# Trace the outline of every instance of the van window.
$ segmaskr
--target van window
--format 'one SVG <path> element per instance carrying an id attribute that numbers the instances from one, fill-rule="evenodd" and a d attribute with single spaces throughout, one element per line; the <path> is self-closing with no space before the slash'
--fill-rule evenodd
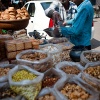
<path id="1" fill-rule="evenodd" d="M 52 2 L 44 2 L 40 4 L 42 5 L 42 6 L 45 11 L 48 7 L 49 7 Z"/>
<path id="2" fill-rule="evenodd" d="M 28 12 L 30 16 L 34 17 L 35 9 L 35 4 L 34 3 L 30 3 L 29 7 Z"/>

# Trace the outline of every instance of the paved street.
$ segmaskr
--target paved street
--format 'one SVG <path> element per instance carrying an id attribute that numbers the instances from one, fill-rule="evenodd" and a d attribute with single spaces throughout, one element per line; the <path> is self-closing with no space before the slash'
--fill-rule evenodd
<path id="1" fill-rule="evenodd" d="M 95 30 L 93 38 L 91 41 L 92 45 L 92 49 L 99 50 L 100 50 L 100 18 L 94 18 L 94 28 Z"/>

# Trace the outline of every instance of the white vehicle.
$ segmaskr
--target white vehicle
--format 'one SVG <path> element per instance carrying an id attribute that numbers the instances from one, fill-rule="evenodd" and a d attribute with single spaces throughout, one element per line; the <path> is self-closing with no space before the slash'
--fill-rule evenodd
<path id="1" fill-rule="evenodd" d="M 32 1 L 26 2 L 24 6 L 25 6 L 30 16 L 30 18 L 28 26 L 26 27 L 27 31 L 27 35 L 29 35 L 29 33 L 35 31 L 33 30 L 37 30 L 40 34 L 41 35 L 47 36 L 46 37 L 46 39 L 50 39 L 53 37 L 50 37 L 46 32 L 42 31 L 47 28 L 53 27 L 53 20 L 46 16 L 45 11 L 45 9 L 47 9 L 53 1 L 54 0 L 38 0 L 36 1 Z M 94 28 L 92 25 L 92 33 L 91 40 L 93 37 L 94 32 Z"/>
<path id="2" fill-rule="evenodd" d="M 53 20 L 46 16 L 44 10 L 48 8 L 52 2 L 54 0 L 43 0 L 39 1 L 30 1 L 28 2 L 24 5 L 28 11 L 28 12 L 30 16 L 30 18 L 28 26 L 26 27 L 27 31 L 27 33 L 34 32 L 32 31 L 36 30 L 40 33 L 45 35 L 47 39 L 51 39 L 53 37 L 50 37 L 47 33 L 46 34 L 43 30 L 47 28 L 53 27 Z"/>

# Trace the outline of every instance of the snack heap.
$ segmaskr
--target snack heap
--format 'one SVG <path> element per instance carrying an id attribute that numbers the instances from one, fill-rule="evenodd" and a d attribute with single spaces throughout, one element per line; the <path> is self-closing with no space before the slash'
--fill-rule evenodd
<path id="1" fill-rule="evenodd" d="M 23 7 L 20 9 L 16 9 L 13 7 L 8 7 L 8 9 L 4 10 L 6 11 L 0 12 L 0 20 L 16 20 L 25 19 L 29 19 L 30 16 L 29 15 L 25 7 Z"/>

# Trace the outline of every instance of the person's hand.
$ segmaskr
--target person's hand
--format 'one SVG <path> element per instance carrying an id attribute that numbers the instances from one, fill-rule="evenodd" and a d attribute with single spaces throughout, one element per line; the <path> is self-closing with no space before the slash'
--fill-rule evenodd
<path id="1" fill-rule="evenodd" d="M 57 11 L 54 11 L 53 13 L 53 17 L 52 18 L 54 22 L 54 25 L 58 25 L 58 21 L 61 21 L 62 19 L 60 15 Z"/>
<path id="2" fill-rule="evenodd" d="M 68 24 L 65 22 L 63 22 L 63 26 L 66 26 Z"/>

